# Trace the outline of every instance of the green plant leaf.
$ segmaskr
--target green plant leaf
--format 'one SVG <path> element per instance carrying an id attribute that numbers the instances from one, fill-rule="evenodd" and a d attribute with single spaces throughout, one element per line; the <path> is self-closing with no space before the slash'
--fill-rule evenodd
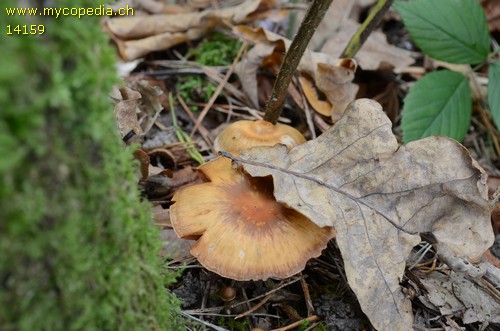
<path id="1" fill-rule="evenodd" d="M 495 62 L 490 64 L 488 71 L 488 101 L 489 105 L 492 115 L 493 120 L 497 128 L 500 129 L 500 62 Z"/>
<path id="2" fill-rule="evenodd" d="M 428 74 L 416 82 L 407 95 L 404 100 L 404 106 L 402 114 L 402 118 L 403 140 L 405 143 L 433 135 L 445 135 L 458 141 L 462 141 L 466 134 L 470 123 L 472 108 L 472 102 L 471 93 L 467 77 L 457 72 L 446 70 L 441 70 Z"/>
<path id="3" fill-rule="evenodd" d="M 489 50 L 489 32 L 485 13 L 477 0 L 417 0 L 409 2 L 400 2 L 394 3 L 394 7 L 402 17 L 405 25 L 417 46 L 430 56 L 446 62 L 463 64 L 478 63 L 487 58 Z"/>

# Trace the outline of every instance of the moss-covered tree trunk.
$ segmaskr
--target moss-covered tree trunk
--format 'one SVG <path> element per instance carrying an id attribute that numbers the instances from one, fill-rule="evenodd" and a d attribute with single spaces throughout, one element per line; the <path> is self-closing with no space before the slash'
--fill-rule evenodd
<path id="1" fill-rule="evenodd" d="M 107 95 L 115 81 L 115 56 L 100 28 L 98 17 L 6 17 L 3 6 L 0 43 L 0 330 L 182 330 L 176 310 L 176 302 L 163 286 L 174 278 L 167 272 L 162 273 L 158 256 L 159 240 L 146 205 L 139 199 L 130 152 L 124 149 L 115 128 L 111 103 Z M 45 33 L 41 36 L 5 35 L 6 24 L 45 24 Z M 97 7 L 100 3 L 93 1 L 57 1 L 50 2 L 59 7 Z M 16 7 L 16 1 L 3 1 L 1 5 Z"/>

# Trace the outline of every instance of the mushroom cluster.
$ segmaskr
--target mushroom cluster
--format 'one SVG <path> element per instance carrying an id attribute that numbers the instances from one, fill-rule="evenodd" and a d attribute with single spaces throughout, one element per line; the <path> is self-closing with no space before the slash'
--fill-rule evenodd
<path id="1" fill-rule="evenodd" d="M 176 234 L 181 238 L 198 240 L 191 248 L 191 252 L 204 267 L 224 277 L 239 280 L 262 280 L 270 278 L 286 278 L 303 270 L 307 261 L 312 258 L 319 256 L 335 233 L 332 227 L 321 228 L 296 211 L 277 202 L 273 195 L 273 182 L 271 177 L 251 177 L 240 169 L 233 169 L 230 159 L 219 157 L 199 167 L 198 170 L 205 182 L 201 184 L 186 187 L 176 192 L 173 198 L 174 203 L 171 207 L 171 221 Z M 227 127 L 216 140 L 217 149 L 239 154 L 244 149 L 256 146 L 272 146 L 278 143 L 284 143 L 290 148 L 305 142 L 305 138 L 295 129 L 285 125 L 276 125 L 263 121 L 239 121 Z"/>

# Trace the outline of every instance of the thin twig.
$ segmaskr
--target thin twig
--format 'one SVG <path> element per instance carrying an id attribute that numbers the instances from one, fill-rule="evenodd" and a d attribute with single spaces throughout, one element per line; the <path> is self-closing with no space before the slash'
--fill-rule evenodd
<path id="1" fill-rule="evenodd" d="M 248 44 L 244 42 L 240 48 L 230 68 L 225 75 L 223 79 L 217 87 L 213 94 L 201 112 L 193 129 L 191 132 L 190 137 L 194 135 L 204 118 L 207 114 L 211 107 L 222 91 L 225 85 L 234 71 L 237 64 L 243 53 L 247 49 Z"/>
<path id="2" fill-rule="evenodd" d="M 248 301 L 232 304 L 228 307 L 226 308 L 232 309 L 236 307 L 240 306 L 252 301 L 258 300 L 271 294 L 300 280 L 300 278 L 299 277 L 295 277 L 290 280 L 279 286 L 265 293 L 248 300 Z M 186 313 L 192 314 L 203 313 L 213 311 L 220 311 L 220 309 L 223 309 L 227 307 L 221 306 L 218 307 L 214 307 L 205 309 L 203 311 L 199 309 L 191 310 L 185 310 Z"/>
<path id="3" fill-rule="evenodd" d="M 320 320 L 320 317 L 316 316 L 318 315 L 314 315 L 301 320 L 297 321 L 289 325 L 284 327 L 271 330 L 272 331 L 285 331 L 290 330 L 301 325 L 305 322 L 314 322 Z"/>
<path id="4" fill-rule="evenodd" d="M 266 106 L 264 120 L 276 124 L 283 108 L 287 90 L 293 75 L 311 38 L 320 22 L 323 18 L 330 5 L 333 0 L 313 0 L 300 26 L 298 31 L 289 48 L 285 56 L 279 71 L 269 100 Z"/>
<path id="5" fill-rule="evenodd" d="M 301 91 L 301 98 L 305 115 L 306 115 L 306 120 L 309 130 L 311 134 L 311 139 L 315 139 L 317 137 L 316 134 L 315 128 L 312 117 L 311 110 L 309 107 L 308 102 L 306 98 L 302 88 L 300 84 L 299 83 L 299 88 Z"/>
<path id="6" fill-rule="evenodd" d="M 198 313 L 193 313 L 193 315 L 200 316 L 222 317 L 235 317 L 239 315 L 235 314 L 215 313 L 210 312 L 206 313 L 200 312 L 196 312 Z M 267 317 L 279 320 L 280 319 L 282 319 L 282 316 L 265 313 L 255 313 L 251 316 L 258 317 Z M 222 306 L 220 310 L 225 309 Z"/>
<path id="7" fill-rule="evenodd" d="M 308 285 L 303 276 L 301 272 L 300 274 L 301 278 L 300 280 L 304 295 L 305 303 L 306 301 L 306 306 L 308 314 L 308 317 L 314 315 L 315 312 L 313 304 L 311 298 L 309 290 Z"/>
<path id="8" fill-rule="evenodd" d="M 188 116 L 194 125 L 196 123 L 196 119 L 192 113 L 184 100 L 181 95 L 177 92 L 176 97 L 179 102 L 181 106 Z M 202 125 L 200 125 L 199 130 L 200 134 L 205 141 L 210 147 L 213 151 L 213 143 L 210 137 L 210 134 L 208 130 Z"/>
<path id="9" fill-rule="evenodd" d="M 369 36 L 377 27 L 380 23 L 385 13 L 390 7 L 395 0 L 379 0 L 373 9 L 363 23 L 352 37 L 346 47 L 342 53 L 341 58 L 353 58 L 357 53 Z"/>
<path id="10" fill-rule="evenodd" d="M 500 156 L 500 143 L 497 136 L 497 132 L 495 128 L 491 122 L 490 118 L 485 110 L 482 106 L 478 106 L 477 108 L 480 114 L 481 118 L 489 133 L 492 139 L 493 144 L 495 148 L 495 151 L 498 156 Z"/>
<path id="11" fill-rule="evenodd" d="M 157 60 L 155 61 L 149 61 L 145 63 L 173 69 L 172 71 L 165 71 L 163 75 L 161 70 L 150 72 L 140 74 L 143 75 L 154 76 L 158 77 L 167 76 L 170 74 L 175 74 L 176 69 L 184 69 L 187 71 L 180 71 L 179 74 L 188 74 L 190 69 L 193 74 L 205 74 L 207 78 L 216 84 L 220 84 L 223 80 L 222 74 L 227 72 L 231 66 L 206 66 L 193 61 L 181 60 Z M 226 83 L 225 88 L 228 93 L 241 100 L 246 104 L 249 103 L 245 94 L 232 85 L 233 84 Z"/>
<path id="12" fill-rule="evenodd" d="M 160 79 L 165 79 L 169 77 L 170 76 L 193 75 L 201 75 L 205 76 L 206 75 L 206 71 L 200 68 L 191 68 L 177 69 L 173 68 L 175 69 L 166 69 L 158 70 L 137 74 L 137 76 L 143 75 Z M 226 71 L 228 70 L 224 69 L 220 71 L 223 72 L 228 72 Z"/>
<path id="13" fill-rule="evenodd" d="M 244 299 L 247 304 L 247 309 L 251 309 L 251 305 L 250 304 L 248 301 L 248 297 L 244 286 L 241 291 Z M 249 316 L 247 316 L 246 319 L 248 323 L 250 328 L 252 329 L 254 328 L 253 324 L 253 319 Z"/>
<path id="14" fill-rule="evenodd" d="M 173 98 L 172 93 L 169 93 L 169 105 L 172 117 L 172 126 L 176 129 L 175 133 L 179 141 L 184 143 L 191 142 L 191 137 L 186 134 L 178 125 L 175 110 L 173 103 Z M 186 150 L 190 157 L 196 161 L 201 165 L 205 162 L 202 156 L 199 152 L 195 147 L 196 146 L 191 145 L 186 148 Z"/>
<path id="15" fill-rule="evenodd" d="M 180 314 L 186 317 L 196 321 L 209 327 L 217 331 L 230 331 L 226 329 L 219 327 L 218 326 L 208 322 L 204 321 L 189 314 L 184 311 L 180 311 Z"/>
<path id="16" fill-rule="evenodd" d="M 309 324 L 311 325 L 304 330 L 305 331 L 311 331 L 316 329 L 316 327 L 320 324 L 319 320 L 318 322 L 314 322 L 311 324 Z"/>
<path id="17" fill-rule="evenodd" d="M 231 117 L 235 117 L 240 119 L 251 120 L 255 120 L 256 116 L 254 116 L 238 113 L 231 110 L 228 110 L 222 107 L 218 106 L 214 106 L 213 109 L 221 113 L 230 115 Z M 257 116 L 257 119 L 261 119 L 263 118 L 258 118 Z"/>
<path id="18" fill-rule="evenodd" d="M 269 295 L 265 297 L 265 298 L 255 305 L 246 311 L 236 316 L 235 319 L 238 319 L 249 315 L 266 303 L 272 296 L 272 294 Z"/>
<path id="19" fill-rule="evenodd" d="M 484 94 L 481 93 L 480 85 L 476 74 L 469 65 L 467 68 L 467 76 L 473 87 L 472 89 L 473 99 L 479 100 L 479 104 L 476 108 L 480 115 L 482 121 L 492 140 L 495 152 L 497 156 L 500 156 L 500 143 L 498 137 L 498 132 L 493 124 L 491 120 L 491 112 L 485 109 L 488 105 Z"/>

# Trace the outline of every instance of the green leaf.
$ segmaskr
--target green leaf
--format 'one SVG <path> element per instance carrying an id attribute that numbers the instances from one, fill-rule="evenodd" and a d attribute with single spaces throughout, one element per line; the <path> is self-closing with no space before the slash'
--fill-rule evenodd
<path id="1" fill-rule="evenodd" d="M 405 143 L 433 135 L 445 135 L 458 141 L 462 141 L 466 134 L 470 123 L 472 108 L 472 102 L 471 93 L 467 77 L 457 72 L 447 70 L 431 72 L 416 82 L 409 92 L 404 100 L 404 106 L 402 114 L 402 118 L 403 140 Z"/>
<path id="2" fill-rule="evenodd" d="M 490 65 L 488 71 L 488 101 L 490 109 L 492 113 L 493 120 L 497 128 L 500 129 L 500 62 L 495 62 Z"/>
<path id="3" fill-rule="evenodd" d="M 433 58 L 451 63 L 465 64 L 478 63 L 486 59 L 489 51 L 489 32 L 485 13 L 477 0 L 416 0 L 409 2 L 398 2 L 393 5 L 401 16 L 413 40 L 422 51 Z"/>

